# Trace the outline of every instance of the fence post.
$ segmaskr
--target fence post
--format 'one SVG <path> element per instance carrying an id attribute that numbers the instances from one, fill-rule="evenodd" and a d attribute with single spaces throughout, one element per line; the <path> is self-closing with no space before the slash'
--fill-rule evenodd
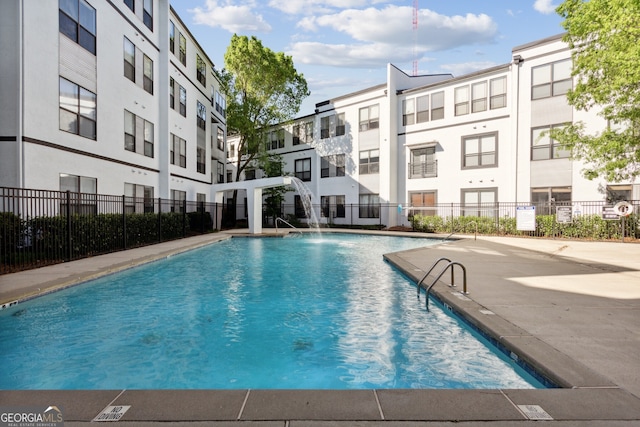
<path id="1" fill-rule="evenodd" d="M 157 225 L 158 242 L 161 242 L 162 240 L 161 235 L 162 237 L 161 228 L 161 212 L 162 214 L 161 208 L 162 204 L 162 200 L 159 196 L 158 201 L 158 227 Z"/>
<path id="2" fill-rule="evenodd" d="M 450 219 L 451 228 L 450 232 L 452 233 L 455 231 L 454 222 L 454 214 L 453 209 L 454 211 L 454 206 L 452 202 L 450 205 L 450 209 L 451 217 L 450 215 L 451 221 Z"/>
<path id="3" fill-rule="evenodd" d="M 184 238 L 186 235 L 186 199 L 182 200 L 182 237 Z"/>
<path id="4" fill-rule="evenodd" d="M 126 219 L 126 202 L 125 195 L 122 195 L 122 227 L 123 233 L 122 237 L 123 241 L 123 249 L 127 250 L 127 240 Z"/>
<path id="5" fill-rule="evenodd" d="M 70 190 L 66 190 L 66 215 L 67 219 L 66 223 L 67 227 L 66 237 L 67 245 L 67 253 L 66 255 L 67 261 L 70 261 L 72 252 L 71 247 L 71 203 Z"/>

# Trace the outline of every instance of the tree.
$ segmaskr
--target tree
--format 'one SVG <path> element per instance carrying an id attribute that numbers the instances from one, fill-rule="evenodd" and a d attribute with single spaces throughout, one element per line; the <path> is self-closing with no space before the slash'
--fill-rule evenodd
<path id="1" fill-rule="evenodd" d="M 602 177 L 611 182 L 634 180 L 640 173 L 640 4 L 637 0 L 565 0 L 556 10 L 564 19 L 563 26 L 567 32 L 563 39 L 572 50 L 573 70 L 575 86 L 567 95 L 569 104 L 580 110 L 587 111 L 595 107 L 601 108 L 600 114 L 607 122 L 607 129 L 597 134 L 587 134 L 584 122 L 578 122 L 552 131 L 551 136 L 572 153 L 572 157 L 586 161 L 584 175 L 589 179 Z"/>
<path id="2" fill-rule="evenodd" d="M 263 150 L 267 134 L 274 125 L 284 123 L 294 118 L 298 112 L 302 102 L 309 94 L 305 77 L 296 71 L 291 57 L 281 52 L 276 53 L 266 47 L 255 37 L 239 36 L 234 34 L 224 56 L 225 68 L 217 73 L 227 98 L 226 121 L 228 134 L 236 134 L 239 138 L 236 175 L 237 182 L 245 168 L 252 163 Z"/>
<path id="3" fill-rule="evenodd" d="M 288 186 L 280 186 L 276 187 L 271 187 L 263 189 L 265 213 L 267 219 L 272 217 L 275 222 L 277 217 L 282 216 L 282 204 L 286 193 L 293 190 Z M 257 167 L 264 171 L 266 177 L 276 177 L 286 175 L 283 171 L 285 163 L 281 155 L 269 153 L 265 151 L 260 153 L 257 157 L 256 162 Z"/>

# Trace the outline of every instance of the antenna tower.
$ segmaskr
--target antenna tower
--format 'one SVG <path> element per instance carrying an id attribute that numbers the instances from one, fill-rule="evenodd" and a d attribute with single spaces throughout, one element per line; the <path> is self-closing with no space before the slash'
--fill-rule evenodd
<path id="1" fill-rule="evenodd" d="M 413 0 L 413 36 L 414 40 L 413 53 L 413 68 L 412 75 L 417 77 L 418 71 L 418 58 L 417 54 L 418 32 L 418 0 Z"/>

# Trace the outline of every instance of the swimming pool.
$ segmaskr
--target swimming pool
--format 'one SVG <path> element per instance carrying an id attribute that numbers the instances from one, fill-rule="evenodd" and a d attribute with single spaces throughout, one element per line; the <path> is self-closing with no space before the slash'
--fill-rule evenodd
<path id="1" fill-rule="evenodd" d="M 382 254 L 426 245 L 437 241 L 381 236 L 311 234 L 292 238 L 236 238 L 103 278 L 18 305 L 0 313 L 0 343 L 1 389 L 249 389 L 490 388 L 535 388 L 543 386 L 477 337 L 456 319 L 433 304 L 429 313 L 415 296 L 415 287 L 402 275 L 383 261 Z"/>

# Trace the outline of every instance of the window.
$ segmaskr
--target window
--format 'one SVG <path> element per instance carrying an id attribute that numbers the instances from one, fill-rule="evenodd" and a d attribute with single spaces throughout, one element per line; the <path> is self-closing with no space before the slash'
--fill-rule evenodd
<path id="1" fill-rule="evenodd" d="M 622 201 L 629 201 L 633 199 L 632 192 L 632 187 L 631 183 L 626 185 L 606 185 L 606 201 L 609 203 L 616 203 Z"/>
<path id="2" fill-rule="evenodd" d="M 445 118 L 444 117 L 444 91 L 438 92 L 431 95 L 431 121 Z"/>
<path id="3" fill-rule="evenodd" d="M 186 113 L 187 95 L 186 89 L 183 86 L 179 85 L 179 100 L 180 104 L 179 108 L 179 112 L 182 116 L 186 117 Z"/>
<path id="4" fill-rule="evenodd" d="M 472 109 L 472 113 L 479 112 L 487 110 L 487 82 L 482 82 L 473 84 L 471 89 L 472 93 L 472 101 L 471 105 Z"/>
<path id="5" fill-rule="evenodd" d="M 417 214 L 429 216 L 433 216 L 437 214 L 436 201 L 436 191 L 422 191 L 420 192 L 413 192 L 409 194 L 410 200 L 410 206 L 413 208 L 423 208 L 421 209 L 411 209 L 410 212 L 411 215 Z"/>
<path id="6" fill-rule="evenodd" d="M 463 138 L 462 146 L 463 156 L 463 160 L 462 169 L 470 168 L 491 167 L 497 166 L 497 134 L 493 134 L 474 136 Z"/>
<path id="7" fill-rule="evenodd" d="M 129 40 L 125 36 L 124 41 L 124 75 L 131 81 L 135 82 L 135 45 Z"/>
<path id="8" fill-rule="evenodd" d="M 217 183 L 224 183 L 225 173 L 225 164 L 221 162 L 218 161 L 217 164 Z"/>
<path id="9" fill-rule="evenodd" d="M 366 150 L 360 151 L 359 156 L 359 174 L 375 174 L 379 173 L 379 149 L 374 149 L 370 150 Z"/>
<path id="10" fill-rule="evenodd" d="M 307 143 L 311 143 L 313 142 L 314 134 L 314 123 L 313 121 L 309 121 L 305 123 L 304 127 L 305 131 L 304 136 L 304 142 Z"/>
<path id="11" fill-rule="evenodd" d="M 295 160 L 295 176 L 299 179 L 303 181 L 311 181 L 311 158 L 306 158 L 304 159 L 299 159 Z"/>
<path id="12" fill-rule="evenodd" d="M 203 130 L 206 130 L 206 109 L 205 105 L 204 105 L 198 101 L 197 102 L 197 127 Z"/>
<path id="13" fill-rule="evenodd" d="M 336 195 L 334 196 L 321 196 L 321 216 L 327 218 L 345 218 L 345 195 Z"/>
<path id="14" fill-rule="evenodd" d="M 361 132 L 366 131 L 372 129 L 379 129 L 379 105 L 376 104 L 372 106 L 361 108 L 359 112 L 359 128 Z"/>
<path id="15" fill-rule="evenodd" d="M 175 24 L 171 21 L 170 20 L 169 37 L 169 44 L 170 52 L 175 55 Z"/>
<path id="16" fill-rule="evenodd" d="M 144 123 L 144 155 L 153 158 L 154 156 L 154 127 L 153 123 L 145 120 Z"/>
<path id="17" fill-rule="evenodd" d="M 96 54 L 96 10 L 83 0 L 59 0 L 59 31 L 66 36 L 94 55 Z"/>
<path id="18" fill-rule="evenodd" d="M 217 148 L 222 151 L 224 151 L 224 131 L 222 128 L 218 127 L 217 130 Z"/>
<path id="19" fill-rule="evenodd" d="M 131 183 L 125 183 L 124 187 L 125 203 L 125 213 L 142 213 L 154 213 L 154 188 L 149 186 L 139 185 Z"/>
<path id="20" fill-rule="evenodd" d="M 408 99 L 402 101 L 403 119 L 403 126 L 411 125 L 415 123 L 414 99 Z"/>
<path id="21" fill-rule="evenodd" d="M 340 136 L 345 134 L 346 130 L 345 119 L 345 113 L 341 113 L 330 116 L 326 116 L 321 118 L 321 138 L 324 139 L 335 136 Z"/>
<path id="22" fill-rule="evenodd" d="M 170 107 L 171 109 L 175 109 L 175 81 L 171 76 L 170 78 L 170 87 L 169 91 Z"/>
<path id="23" fill-rule="evenodd" d="M 171 190 L 171 197 L 172 201 L 171 212 L 184 213 L 185 209 L 186 195 L 186 191 L 175 190 Z"/>
<path id="24" fill-rule="evenodd" d="M 321 158 L 321 178 L 345 176 L 345 154 L 339 154 L 335 155 L 326 156 Z"/>
<path id="25" fill-rule="evenodd" d="M 206 86 L 206 65 L 203 59 L 197 54 L 196 55 L 196 62 L 197 80 L 204 86 Z"/>
<path id="26" fill-rule="evenodd" d="M 537 99 L 562 95 L 566 94 L 572 87 L 572 81 L 571 72 L 572 64 L 570 59 L 565 60 L 532 68 L 532 99 Z"/>
<path id="27" fill-rule="evenodd" d="M 125 145 L 125 149 L 129 151 L 135 152 L 136 116 L 132 113 L 126 110 L 124 112 L 124 123 Z"/>
<path id="28" fill-rule="evenodd" d="M 196 161 L 196 168 L 197 172 L 202 174 L 206 173 L 206 144 L 204 139 L 198 138 L 197 144 Z"/>
<path id="29" fill-rule="evenodd" d="M 558 205 L 565 206 L 571 204 L 571 187 L 552 187 L 548 188 L 531 188 L 531 202 L 536 208 L 536 215 L 549 215 L 555 213 L 554 208 Z"/>
<path id="30" fill-rule="evenodd" d="M 170 163 L 181 167 L 186 168 L 186 141 L 178 136 L 171 134 L 171 140 Z"/>
<path id="31" fill-rule="evenodd" d="M 429 95 L 425 95 L 416 98 L 416 107 L 417 123 L 429 122 Z"/>
<path id="32" fill-rule="evenodd" d="M 267 136 L 266 146 L 266 150 L 274 150 L 280 148 L 284 148 L 284 129 L 280 129 L 269 132 Z"/>
<path id="33" fill-rule="evenodd" d="M 345 116 L 344 112 L 336 115 L 336 125 L 335 134 L 336 136 L 340 136 L 345 135 L 346 129 Z"/>
<path id="34" fill-rule="evenodd" d="M 329 138 L 330 134 L 330 116 L 326 116 L 321 118 L 321 139 L 324 139 Z"/>
<path id="35" fill-rule="evenodd" d="M 95 94 L 61 77 L 59 79 L 59 110 L 60 130 L 78 135 L 90 139 L 96 140 L 96 120 L 97 116 L 96 109 L 97 103 Z"/>
<path id="36" fill-rule="evenodd" d="M 559 143 L 550 137 L 549 132 L 551 129 L 563 126 L 564 125 L 556 125 L 552 126 L 548 126 L 532 129 L 531 160 L 543 160 L 563 158 L 568 158 L 570 155 L 570 151 L 562 148 Z"/>
<path id="37" fill-rule="evenodd" d="M 506 107 L 506 103 L 507 97 L 506 93 L 507 91 L 506 81 L 506 77 L 496 78 L 497 79 L 490 80 L 490 109 L 494 109 Z"/>
<path id="38" fill-rule="evenodd" d="M 313 142 L 313 121 L 307 121 L 309 122 L 299 123 L 293 126 L 293 145 L 298 145 L 301 143 L 309 143 Z"/>
<path id="39" fill-rule="evenodd" d="M 455 89 L 455 116 L 459 116 L 469 114 L 469 86 L 462 86 L 464 87 L 459 87 Z"/>
<path id="40" fill-rule="evenodd" d="M 430 146 L 412 149 L 410 153 L 409 176 L 410 179 L 431 177 L 437 177 L 437 162 L 435 158 L 436 147 L 435 146 Z"/>
<path id="41" fill-rule="evenodd" d="M 144 0 L 143 3 L 143 22 L 146 27 L 153 31 L 153 0 Z"/>
<path id="42" fill-rule="evenodd" d="M 153 159 L 154 156 L 154 124 L 137 116 L 126 110 L 124 112 L 124 147 L 126 151 L 137 152 Z M 136 129 L 142 129 L 142 135 L 137 134 Z M 138 145 L 138 140 L 139 137 L 144 139 Z"/>
<path id="43" fill-rule="evenodd" d="M 252 168 L 246 168 L 244 172 L 245 177 L 243 178 L 246 180 L 255 180 L 256 178 L 256 170 Z"/>
<path id="44" fill-rule="evenodd" d="M 219 113 L 220 113 L 222 117 L 226 117 L 226 100 L 224 97 L 220 92 L 216 91 L 215 94 L 215 110 Z"/>
<path id="45" fill-rule="evenodd" d="M 70 201 L 68 205 L 63 197 L 61 204 L 61 212 L 66 213 L 68 208 L 70 214 L 97 214 L 97 178 L 79 176 L 61 173 L 59 177 L 60 192 L 70 191 Z"/>
<path id="46" fill-rule="evenodd" d="M 124 0 L 124 4 L 133 12 L 135 12 L 135 0 Z"/>
<path id="47" fill-rule="evenodd" d="M 493 188 L 488 188 L 484 189 L 466 189 L 462 191 L 462 214 L 465 216 L 474 216 L 495 217 L 497 214 L 496 204 L 497 198 L 497 189 Z"/>
<path id="48" fill-rule="evenodd" d="M 153 95 L 153 61 L 147 56 L 143 54 L 143 86 L 144 90 Z"/>
<path id="49" fill-rule="evenodd" d="M 187 47 L 186 42 L 186 38 L 181 34 L 179 34 L 179 58 L 180 62 L 184 65 L 186 65 L 186 51 Z"/>
<path id="50" fill-rule="evenodd" d="M 380 218 L 380 203 L 378 194 L 359 194 L 359 218 Z"/>

